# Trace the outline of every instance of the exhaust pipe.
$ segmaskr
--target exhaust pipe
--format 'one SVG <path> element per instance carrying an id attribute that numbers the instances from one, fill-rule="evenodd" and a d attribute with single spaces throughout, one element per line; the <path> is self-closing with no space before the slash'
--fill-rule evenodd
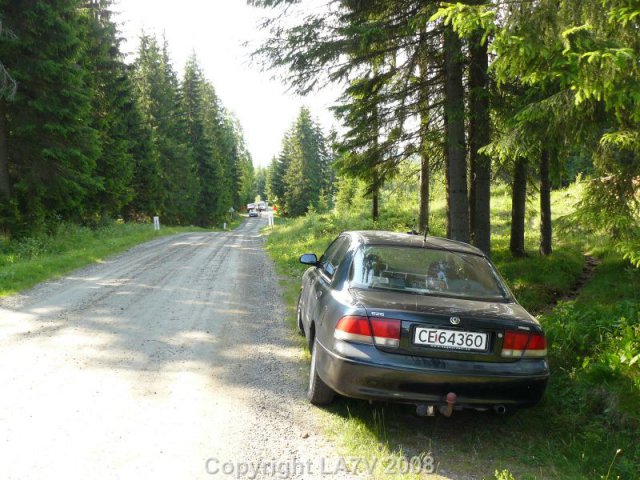
<path id="1" fill-rule="evenodd" d="M 416 407 L 416 414 L 421 417 L 428 416 L 434 416 L 435 412 L 434 411 L 434 406 L 432 405 L 418 404 Z"/>
<path id="2" fill-rule="evenodd" d="M 446 417 L 450 417 L 453 412 L 453 407 L 457 400 L 457 396 L 454 392 L 449 392 L 446 397 L 446 401 L 447 405 L 441 405 L 439 408 L 440 413 Z"/>
<path id="3" fill-rule="evenodd" d="M 494 412 L 499 415 L 503 415 L 507 412 L 507 408 L 505 405 L 501 404 L 496 404 L 498 405 L 494 405 L 493 408 Z"/>

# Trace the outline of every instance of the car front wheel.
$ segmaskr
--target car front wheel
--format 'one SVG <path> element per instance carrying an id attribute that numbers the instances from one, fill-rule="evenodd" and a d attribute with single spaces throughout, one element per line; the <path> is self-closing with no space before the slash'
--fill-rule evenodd
<path id="1" fill-rule="evenodd" d="M 326 405 L 332 402 L 336 393 L 328 387 L 317 374 L 317 342 L 314 340 L 311 347 L 311 362 L 309 378 L 309 383 L 307 397 L 310 402 L 315 405 Z"/>

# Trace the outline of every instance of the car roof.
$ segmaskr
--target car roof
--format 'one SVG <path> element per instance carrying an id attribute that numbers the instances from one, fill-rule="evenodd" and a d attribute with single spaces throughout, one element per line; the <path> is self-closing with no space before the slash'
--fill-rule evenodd
<path id="1" fill-rule="evenodd" d="M 485 256 L 483 252 L 475 247 L 466 243 L 434 236 L 430 236 L 418 235 L 397 232 L 370 230 L 364 231 L 353 231 L 343 232 L 343 234 L 349 234 L 363 244 L 368 245 L 376 245 L 397 246 L 420 247 L 454 251 L 462 253 L 467 253 L 481 256 Z"/>

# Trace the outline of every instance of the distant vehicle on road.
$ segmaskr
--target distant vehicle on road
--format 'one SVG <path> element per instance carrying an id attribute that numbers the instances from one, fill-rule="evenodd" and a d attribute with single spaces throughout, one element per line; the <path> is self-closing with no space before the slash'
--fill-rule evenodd
<path id="1" fill-rule="evenodd" d="M 495 410 L 499 415 L 513 409 L 536 405 L 544 393 L 549 375 L 546 340 L 540 324 L 515 299 L 487 257 L 478 249 L 470 245 L 441 238 L 375 231 L 353 231 L 341 233 L 318 260 L 315 254 L 303 254 L 299 261 L 310 266 L 302 276 L 302 288 L 297 309 L 298 328 L 305 336 L 311 352 L 311 365 L 307 397 L 314 404 L 328 404 L 337 392 L 348 397 L 415 404 L 419 415 L 432 414 L 437 411 L 449 417 L 455 409 Z"/>
<path id="2" fill-rule="evenodd" d="M 258 217 L 259 215 L 258 211 L 254 210 L 256 209 L 253 209 L 249 210 L 249 217 Z"/>
<path id="3" fill-rule="evenodd" d="M 261 201 L 257 203 L 257 207 L 258 211 L 265 211 L 267 208 L 267 204 L 265 201 Z"/>

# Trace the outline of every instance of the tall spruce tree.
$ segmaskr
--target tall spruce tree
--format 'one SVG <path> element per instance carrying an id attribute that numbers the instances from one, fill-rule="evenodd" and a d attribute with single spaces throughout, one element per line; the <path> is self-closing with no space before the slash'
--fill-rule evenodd
<path id="1" fill-rule="evenodd" d="M 14 97 L 17 86 L 16 82 L 7 71 L 3 63 L 0 61 L 0 230 L 9 231 L 10 224 L 14 221 L 16 216 L 12 202 L 12 193 L 11 180 L 9 172 L 8 147 L 8 139 L 9 131 L 6 113 L 7 109 L 6 102 Z M 4 27 L 2 22 L 3 20 L 0 16 L 0 41 L 12 35 Z"/>
<path id="2" fill-rule="evenodd" d="M 574 145 L 578 141 L 593 151 L 593 162 L 597 175 L 609 180 L 589 182 L 581 208 L 583 223 L 593 225 L 604 233 L 637 235 L 640 225 L 637 219 L 640 207 L 634 182 L 640 174 L 640 110 L 640 45 L 637 40 L 640 23 L 640 7 L 634 2 L 564 0 L 560 2 L 545 1 L 522 5 L 510 11 L 496 37 L 495 50 L 498 55 L 496 68 L 503 78 L 537 88 L 544 97 L 539 103 L 546 107 L 546 121 L 555 132 L 563 132 L 564 142 Z M 524 43 L 531 46 L 525 49 L 515 48 Z M 556 128 L 558 120 L 563 121 L 563 129 Z"/>
<path id="3" fill-rule="evenodd" d="M 98 185 L 93 175 L 100 152 L 98 133 L 92 126 L 91 109 L 92 91 L 88 84 L 86 71 L 82 67 L 86 53 L 83 43 L 83 22 L 78 11 L 81 2 L 74 0 L 34 1 L 0 1 L 0 9 L 4 16 L 4 23 L 15 35 L 1 42 L 0 57 L 19 86 L 14 100 L 4 104 L 6 111 L 2 112 L 10 133 L 7 139 L 7 158 L 12 187 L 20 213 L 18 228 L 24 231 L 51 226 L 60 219 L 82 221 L 86 212 L 86 201 Z"/>
<path id="4" fill-rule="evenodd" d="M 256 174 L 251 157 L 247 151 L 243 157 L 241 164 L 241 179 L 240 202 L 240 206 L 250 203 L 255 201 L 257 189 L 257 183 Z"/>
<path id="5" fill-rule="evenodd" d="M 490 208 L 491 158 L 481 150 L 491 142 L 491 126 L 489 102 L 488 45 L 483 39 L 483 33 L 481 29 L 477 29 L 471 37 L 469 44 L 469 102 L 468 136 L 469 142 L 469 219 L 471 241 L 484 252 L 489 255 L 491 249 Z"/>
<path id="6" fill-rule="evenodd" d="M 267 188 L 267 172 L 268 168 L 262 167 L 258 167 L 255 171 L 255 181 L 256 195 L 260 197 L 262 201 L 268 199 Z"/>
<path id="7" fill-rule="evenodd" d="M 238 206 L 239 208 L 243 205 L 255 199 L 256 192 L 255 177 L 255 171 L 252 158 L 245 142 L 243 130 L 238 120 L 236 123 L 236 140 L 239 146 L 240 156 L 240 202 Z"/>
<path id="8" fill-rule="evenodd" d="M 153 139 L 154 148 L 157 153 L 163 196 L 158 213 L 165 218 L 166 223 L 187 224 L 195 222 L 197 201 L 199 197 L 199 183 L 197 177 L 197 171 L 188 137 L 180 100 L 179 83 L 170 61 L 166 41 L 161 48 L 155 37 L 142 35 L 134 68 L 134 84 L 143 118 L 153 130 Z"/>
<path id="9" fill-rule="evenodd" d="M 288 169 L 293 152 L 293 147 L 294 143 L 293 136 L 293 129 L 286 132 L 282 140 L 282 145 L 279 154 L 273 158 L 270 167 L 270 190 L 274 200 L 280 204 L 284 204 L 285 200 L 286 185 L 285 184 L 285 176 Z"/>
<path id="10" fill-rule="evenodd" d="M 183 82 L 179 81 L 168 54 L 168 44 L 142 34 L 137 57 L 132 66 L 125 65 L 120 49 L 117 28 L 112 18 L 112 0 L 0 1 L 1 28 L 13 34 L 2 36 L 0 47 L 0 229 L 25 234 L 55 226 L 61 219 L 94 224 L 101 219 L 123 215 L 126 220 L 144 220 L 159 213 L 165 223 L 209 225 L 222 216 L 231 205 L 235 206 L 255 195 L 254 170 L 238 122 L 224 110 L 194 59 L 187 65 Z"/>
<path id="11" fill-rule="evenodd" d="M 307 93 L 326 82 L 341 82 L 347 86 L 338 111 L 349 130 L 345 135 L 344 150 L 352 152 L 342 158 L 341 163 L 349 162 L 352 174 L 370 175 L 370 191 L 376 204 L 376 190 L 397 171 L 402 161 L 420 154 L 425 164 L 421 178 L 423 197 L 421 204 L 421 226 L 425 229 L 428 216 L 428 185 L 431 177 L 428 173 L 444 155 L 447 161 L 449 225 L 453 238 L 469 241 L 469 206 L 467 196 L 465 111 L 466 97 L 463 80 L 464 50 L 458 34 L 449 22 L 443 22 L 436 16 L 437 4 L 415 0 L 356 2 L 341 0 L 329 3 L 328 8 L 317 13 L 302 16 L 303 22 L 293 27 L 283 25 L 276 20 L 271 24 L 271 37 L 257 53 L 269 67 L 287 69 L 286 79 L 300 93 Z M 296 3 L 286 0 L 252 0 L 253 4 L 271 7 Z M 486 223 L 490 217 L 484 214 L 477 217 Z M 437 134 L 447 138 L 446 142 L 435 139 Z M 481 230 L 488 233 L 490 226 L 483 224 Z M 427 155 L 433 158 L 428 166 Z"/>
<path id="12" fill-rule="evenodd" d="M 82 11 L 86 25 L 84 43 L 87 49 L 86 56 L 87 83 L 92 90 L 92 126 L 98 132 L 100 145 L 100 155 L 97 159 L 95 173 L 96 189 L 88 200 L 87 207 L 90 212 L 100 217 L 115 217 L 121 214 L 124 206 L 130 203 L 134 195 L 132 182 L 134 173 L 134 163 L 128 119 L 133 93 L 127 69 L 120 51 L 118 32 L 112 17 L 112 0 L 90 0 Z"/>
<path id="13" fill-rule="evenodd" d="M 527 191 L 528 162 L 526 157 L 520 157 L 515 161 L 512 186 L 512 206 L 511 221 L 510 244 L 510 250 L 514 256 L 523 256 L 526 254 L 525 247 L 525 219 Z"/>
<path id="14" fill-rule="evenodd" d="M 460 39 L 452 26 L 446 26 L 444 32 L 444 64 L 446 80 L 445 85 L 445 107 L 444 111 L 445 127 L 447 194 L 448 232 L 448 237 L 458 241 L 469 242 L 469 217 L 467 187 L 467 171 L 464 122 L 465 118 L 464 103 L 463 68 L 462 47 Z"/>
<path id="15" fill-rule="evenodd" d="M 226 131 L 224 127 L 224 118 L 225 112 L 212 84 L 205 81 L 202 94 L 203 98 L 203 120 L 204 134 L 211 142 L 212 152 L 211 165 L 211 169 L 219 172 L 219 177 L 215 186 L 215 194 L 217 198 L 217 205 L 213 213 L 216 218 L 222 217 L 229 208 L 233 206 L 232 200 L 231 187 L 232 183 L 227 177 L 225 170 L 226 163 L 225 154 L 229 140 L 226 139 Z M 204 189 L 213 188 L 213 185 L 209 186 L 202 185 Z"/>
<path id="16" fill-rule="evenodd" d="M 219 134 L 219 141 L 221 160 L 223 167 L 226 184 L 226 188 L 229 193 L 227 209 L 231 207 L 237 210 L 241 208 L 242 204 L 240 197 L 240 191 L 242 187 L 242 165 L 244 152 L 243 147 L 240 142 L 241 134 L 237 128 L 237 121 L 224 109 L 222 113 Z"/>
<path id="17" fill-rule="evenodd" d="M 284 205 L 285 210 L 289 215 L 296 216 L 306 213 L 309 208 L 316 209 L 327 206 L 322 204 L 321 199 L 324 194 L 326 178 L 332 176 L 325 139 L 318 122 L 314 121 L 308 108 L 302 107 L 293 125 L 286 133 L 282 142 L 282 149 L 279 156 L 272 161 L 268 174 L 270 198 Z M 323 203 L 328 203 L 325 197 Z"/>
<path id="18" fill-rule="evenodd" d="M 187 60 L 182 85 L 182 109 L 185 115 L 185 121 L 190 142 L 197 168 L 198 178 L 200 185 L 200 194 L 197 204 L 197 211 L 196 224 L 203 226 L 208 226 L 214 224 L 224 208 L 222 204 L 223 197 L 221 189 L 223 172 L 215 151 L 214 141 L 206 127 L 206 120 L 205 115 L 210 112 L 205 103 L 216 101 L 212 91 L 210 91 L 201 69 L 194 54 Z"/>
<path id="19" fill-rule="evenodd" d="M 278 156 L 273 156 L 271 161 L 266 169 L 265 182 L 266 184 L 265 193 L 269 202 L 278 203 L 278 196 L 276 192 L 278 189 L 278 177 L 277 173 L 278 167 Z"/>
<path id="20" fill-rule="evenodd" d="M 171 194 L 171 202 L 164 205 L 165 216 L 179 224 L 188 224 L 195 223 L 197 216 L 197 205 L 200 194 L 200 186 L 197 167 L 189 140 L 185 113 L 182 108 L 182 100 L 184 93 L 181 88 L 177 73 L 174 69 L 169 53 L 168 41 L 163 37 L 161 60 L 161 65 L 164 72 L 164 78 L 162 103 L 164 110 L 164 116 L 159 123 L 161 133 L 164 141 L 160 150 L 160 157 L 165 175 L 165 180 Z"/>
<path id="21" fill-rule="evenodd" d="M 155 136 L 151 123 L 141 112 L 140 106 L 134 90 L 133 97 L 129 99 L 125 107 L 128 136 L 129 152 L 133 161 L 133 173 L 131 184 L 133 196 L 130 202 L 123 207 L 123 214 L 126 220 L 132 221 L 136 220 L 140 221 L 147 220 L 160 212 L 165 195 L 162 186 L 162 179 L 159 161 L 159 154 L 154 141 Z"/>

